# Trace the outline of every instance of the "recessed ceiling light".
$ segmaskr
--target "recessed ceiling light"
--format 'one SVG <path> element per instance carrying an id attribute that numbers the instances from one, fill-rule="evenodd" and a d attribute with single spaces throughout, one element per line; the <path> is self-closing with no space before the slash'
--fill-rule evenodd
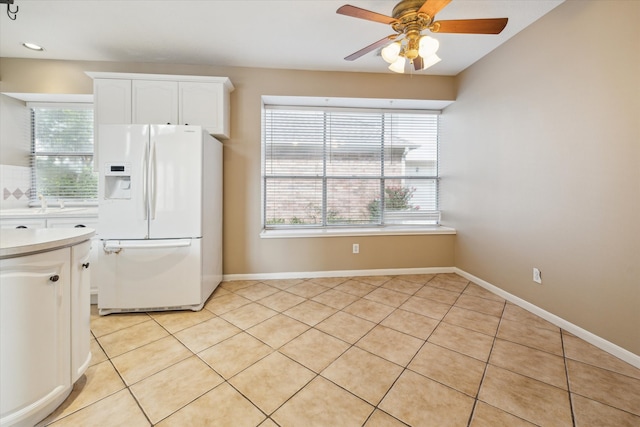
<path id="1" fill-rule="evenodd" d="M 44 48 L 36 44 L 27 42 L 25 42 L 21 44 L 23 45 L 23 46 L 29 49 L 37 51 L 44 51 Z"/>

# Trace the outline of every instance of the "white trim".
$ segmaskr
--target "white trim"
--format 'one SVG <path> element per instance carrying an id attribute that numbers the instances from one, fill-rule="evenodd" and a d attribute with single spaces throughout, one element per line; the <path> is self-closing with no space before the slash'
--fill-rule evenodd
<path id="1" fill-rule="evenodd" d="M 538 316 L 563 329 L 582 339 L 608 353 L 640 369 L 640 356 L 633 353 L 590 332 L 568 321 L 524 300 L 456 267 L 454 272 L 493 293 L 502 297 L 508 301 Z"/>
<path id="2" fill-rule="evenodd" d="M 149 74 L 133 73 L 103 72 L 86 71 L 84 73 L 93 79 L 112 79 L 135 80 L 175 81 L 186 82 L 198 82 L 219 83 L 224 85 L 231 93 L 235 88 L 228 77 L 208 76 L 186 75 Z"/>
<path id="3" fill-rule="evenodd" d="M 302 279 L 315 278 L 340 277 L 372 276 L 393 275 L 425 274 L 454 273 L 454 267 L 430 267 L 428 268 L 381 269 L 359 270 L 314 271 L 312 272 L 291 272 L 269 273 L 243 274 L 232 274 L 223 276 L 223 281 L 255 280 L 292 279 L 298 278 Z"/>
<path id="4" fill-rule="evenodd" d="M 439 235 L 456 234 L 456 230 L 452 228 L 440 226 L 406 227 L 398 226 L 386 226 L 388 227 L 342 228 L 323 228 L 273 229 L 263 230 L 260 234 L 260 238 L 304 238 L 327 237 L 377 236 L 404 235 Z M 394 273 L 397 274 L 408 274 L 406 273 Z"/>
<path id="5" fill-rule="evenodd" d="M 40 93 L 15 93 L 3 92 L 2 94 L 25 102 L 44 103 L 52 103 L 56 104 L 61 103 L 84 104 L 93 104 L 93 94 L 62 94 Z"/>
<path id="6" fill-rule="evenodd" d="M 633 353 L 594 334 L 532 304 L 456 267 L 431 267 L 429 268 L 379 269 L 363 270 L 348 270 L 326 271 L 243 274 L 232 274 L 223 276 L 223 281 L 256 280 L 323 278 L 330 277 L 350 277 L 384 275 L 431 274 L 446 273 L 455 273 L 467 279 L 489 291 L 569 332 L 608 353 L 640 369 L 640 356 Z"/>
<path id="7" fill-rule="evenodd" d="M 291 106 L 310 107 L 333 108 L 351 108 L 397 110 L 406 110 L 414 113 L 419 110 L 433 114 L 440 114 L 442 110 L 452 104 L 455 100 L 435 100 L 413 99 L 396 99 L 362 98 L 322 97 L 288 96 L 283 96 L 263 95 L 262 98 L 263 105 L 272 108 L 275 106 Z"/>
<path id="8" fill-rule="evenodd" d="M 80 109 L 89 110 L 93 109 L 94 105 L 93 103 L 79 102 L 45 102 L 27 101 L 25 105 L 29 108 L 41 108 L 64 109 Z"/>

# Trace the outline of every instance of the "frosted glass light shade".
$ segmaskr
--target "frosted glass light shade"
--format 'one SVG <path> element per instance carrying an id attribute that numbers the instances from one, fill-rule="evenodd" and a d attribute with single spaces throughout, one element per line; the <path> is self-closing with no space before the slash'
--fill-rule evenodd
<path id="1" fill-rule="evenodd" d="M 399 56 L 396 61 L 391 64 L 388 68 L 392 71 L 396 72 L 397 73 L 404 73 L 404 71 L 406 60 L 404 57 Z"/>
<path id="2" fill-rule="evenodd" d="M 436 53 L 439 47 L 439 41 L 429 36 L 424 36 L 420 38 L 419 45 L 419 55 L 425 59 Z"/>
<path id="3" fill-rule="evenodd" d="M 437 63 L 441 61 L 441 57 L 440 59 L 436 54 L 432 54 L 432 55 L 426 58 L 423 58 L 423 69 L 425 69 L 436 64 Z"/>
<path id="4" fill-rule="evenodd" d="M 393 64 L 398 58 L 401 48 L 400 42 L 395 42 L 388 45 L 381 50 L 381 55 L 384 60 L 388 63 Z"/>

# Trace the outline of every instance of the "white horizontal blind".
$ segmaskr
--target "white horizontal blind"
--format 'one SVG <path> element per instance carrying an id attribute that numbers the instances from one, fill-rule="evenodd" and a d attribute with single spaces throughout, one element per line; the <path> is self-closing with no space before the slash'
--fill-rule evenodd
<path id="1" fill-rule="evenodd" d="M 93 130 L 93 110 L 89 108 L 75 108 L 63 106 L 32 107 L 32 158 L 31 162 L 32 178 L 32 188 L 31 199 L 35 201 L 39 193 L 49 200 L 89 201 L 97 199 L 97 173 L 93 171 L 93 155 L 94 151 Z"/>
<path id="2" fill-rule="evenodd" d="M 265 228 L 409 225 L 431 225 L 439 223 L 438 192 L 438 115 L 432 112 L 364 110 L 360 109 L 320 109 L 274 106 L 265 106 L 263 118 L 263 219 Z"/>

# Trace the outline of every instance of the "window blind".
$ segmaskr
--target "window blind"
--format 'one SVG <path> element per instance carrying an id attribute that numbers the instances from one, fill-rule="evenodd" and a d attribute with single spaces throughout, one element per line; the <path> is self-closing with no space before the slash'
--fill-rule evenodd
<path id="1" fill-rule="evenodd" d="M 31 108 L 32 120 L 32 150 L 31 157 L 32 187 L 31 200 L 35 201 L 40 193 L 48 200 L 92 201 L 97 199 L 97 174 L 93 170 L 93 110 L 89 108 L 82 108 L 66 106 L 49 106 L 39 107 Z"/>
<path id="2" fill-rule="evenodd" d="M 265 228 L 409 225 L 431 225 L 439 223 L 438 188 L 438 115 L 434 112 L 335 108 L 331 109 L 273 106 L 264 107 L 262 156 L 263 198 L 263 219 Z"/>

